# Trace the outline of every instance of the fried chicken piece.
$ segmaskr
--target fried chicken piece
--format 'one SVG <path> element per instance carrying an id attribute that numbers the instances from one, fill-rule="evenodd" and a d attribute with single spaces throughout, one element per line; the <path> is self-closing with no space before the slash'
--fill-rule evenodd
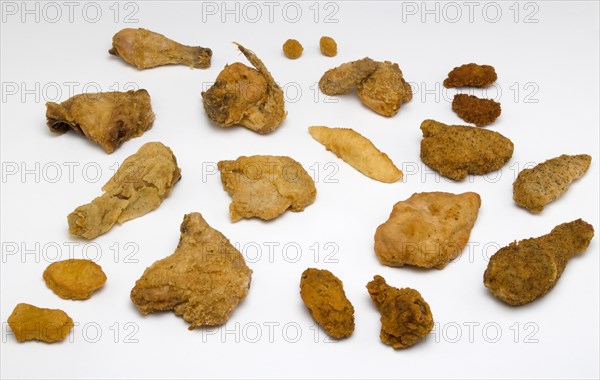
<path id="1" fill-rule="evenodd" d="M 96 198 L 90 203 L 78 207 L 68 216 L 69 232 L 73 235 L 88 239 L 92 239 L 108 231 L 116 223 L 120 224 L 143 215 L 157 208 L 168 195 L 181 176 L 180 171 L 175 157 L 170 149 L 160 142 L 145 143 L 136 153 L 128 157 L 122 164 L 114 175 L 102 188 L 104 194 Z"/>
<path id="2" fill-rule="evenodd" d="M 575 180 L 583 176 L 587 171 L 591 163 L 591 156 L 584 154 L 578 155 L 563 155 L 548 160 L 530 169 L 525 169 L 519 173 L 513 185 L 513 199 L 518 205 L 527 209 L 533 212 L 541 212 L 547 204 L 555 200 L 564 194 L 568 189 L 570 184 Z"/>
<path id="3" fill-rule="evenodd" d="M 513 143 L 507 138 L 496 132 L 475 127 L 456 125 L 448 125 L 432 120 L 424 120 L 421 125 L 423 136 L 420 155 L 423 162 L 444 176 L 457 181 L 465 178 L 468 174 L 481 175 L 497 170 L 509 161 L 512 156 L 514 148 Z"/>
<path id="4" fill-rule="evenodd" d="M 320 47 L 320 50 L 322 54 L 328 57 L 332 57 L 337 55 L 337 45 L 336 41 L 332 38 L 328 36 L 322 36 L 320 39 L 319 43 Z"/>
<path id="5" fill-rule="evenodd" d="M 226 160 L 218 162 L 223 187 L 233 199 L 229 207 L 230 217 L 233 222 L 238 221 L 243 218 L 257 217 L 264 220 L 274 219 L 289 209 L 293 211 L 301 211 L 307 206 L 313 203 L 316 197 L 316 190 L 314 182 L 299 162 L 285 156 L 242 156 L 235 160 Z"/>
<path id="6" fill-rule="evenodd" d="M 315 321 L 332 337 L 338 339 L 345 338 L 351 336 L 355 328 L 354 317 L 354 308 L 347 298 L 343 288 L 343 283 L 334 275 L 330 271 L 312 268 L 308 268 L 302 273 L 300 285 L 302 299 Z"/>
<path id="7" fill-rule="evenodd" d="M 67 336 L 74 325 L 73 321 L 63 310 L 40 308 L 24 303 L 17 304 L 7 321 L 16 338 L 20 342 L 31 340 L 37 340 L 49 343 L 61 341 Z"/>
<path id="8" fill-rule="evenodd" d="M 250 286 L 252 270 L 248 268 L 241 253 L 236 249 L 224 235 L 209 226 L 200 213 L 190 213 L 185 216 L 180 228 L 181 236 L 177 248 L 173 254 L 154 263 L 146 269 L 131 291 L 131 299 L 141 313 L 146 314 L 160 311 L 173 310 L 175 314 L 191 324 L 190 330 L 200 326 L 212 326 L 224 324 L 237 306 L 247 294 Z"/>
<path id="9" fill-rule="evenodd" d="M 470 63 L 456 67 L 450 72 L 448 74 L 448 78 L 445 79 L 443 83 L 444 87 L 448 88 L 469 86 L 472 87 L 487 87 L 497 80 L 497 75 L 493 66 L 487 65 L 479 65 L 474 63 Z"/>
<path id="10" fill-rule="evenodd" d="M 494 122 L 501 114 L 501 104 L 491 99 L 481 99 L 475 96 L 466 94 L 455 94 L 452 104 L 452 110 L 462 119 L 466 122 L 475 124 L 476 126 L 480 127 L 488 125 Z"/>
<path id="11" fill-rule="evenodd" d="M 230 127 L 236 125 L 240 125 L 261 134 L 269 133 L 275 130 L 286 117 L 283 92 L 263 63 L 253 52 L 245 48 L 241 44 L 236 44 L 239 49 L 256 69 L 251 68 L 238 62 L 231 65 L 226 65 L 217 77 L 215 83 L 206 92 L 202 92 L 203 104 L 209 118 L 215 123 L 222 127 Z"/>
<path id="12" fill-rule="evenodd" d="M 484 275 L 484 284 L 497 298 L 510 305 L 517 306 L 529 303 L 543 296 L 552 289 L 559 279 L 568 262 L 572 257 L 585 251 L 594 235 L 593 226 L 579 219 L 574 221 L 558 225 L 549 234 L 536 238 L 531 238 L 516 242 L 502 248 L 491 257 Z"/>
<path id="13" fill-rule="evenodd" d="M 375 251 L 380 262 L 385 265 L 392 266 L 412 265 L 425 268 L 434 268 L 441 269 L 461 253 L 468 241 L 471 231 L 477 218 L 481 202 L 480 197 L 477 193 L 469 192 L 461 194 L 454 194 L 442 192 L 430 192 L 426 193 L 416 193 L 406 200 L 395 204 L 388 220 L 377 228 L 375 235 Z"/>
<path id="14" fill-rule="evenodd" d="M 367 288 L 373 302 L 380 312 L 382 325 L 380 334 L 380 338 L 382 342 L 391 346 L 395 349 L 405 348 L 414 345 L 423 339 L 432 329 L 434 325 L 433 317 L 429 306 L 418 291 L 410 288 L 403 288 L 399 289 L 388 285 L 383 277 L 376 275 L 373 280 L 367 284 Z"/>
<path id="15" fill-rule="evenodd" d="M 403 173 L 394 164 L 389 157 L 374 146 L 371 141 L 354 130 L 345 128 L 331 128 L 323 126 L 313 126 L 309 128 L 309 132 L 313 138 L 325 146 L 327 150 L 331 151 L 358 171 L 371 178 L 386 183 L 392 183 L 402 179 Z"/>
<path id="16" fill-rule="evenodd" d="M 46 113 L 47 125 L 52 132 L 59 134 L 65 133 L 70 129 L 85 136 L 89 140 L 101 146 L 107 153 L 111 153 L 115 150 L 124 142 L 132 138 L 140 136 L 153 125 L 155 116 L 152 109 L 148 92 L 143 90 L 123 92 L 107 92 L 92 94 L 82 94 L 76 95 L 61 103 L 46 102 Z"/>
<path id="17" fill-rule="evenodd" d="M 113 46 L 108 52 L 112 55 L 118 56 L 128 63 L 140 69 L 147 69 L 164 65 L 179 64 L 202 69 L 210 67 L 212 54 L 211 49 L 198 46 L 189 46 L 183 45 L 168 38 L 161 34 L 142 28 L 135 29 L 129 28 L 125 28 L 114 35 L 112 40 Z"/>
<path id="18" fill-rule="evenodd" d="M 397 63 L 393 63 L 388 61 L 377 62 L 377 69 L 373 72 L 360 83 L 357 88 L 359 97 L 362 103 L 377 113 L 381 115 L 390 117 L 396 114 L 403 103 L 409 102 L 412 98 L 412 87 L 403 79 L 403 74 Z"/>
<path id="19" fill-rule="evenodd" d="M 319 89 L 325 94 L 331 96 L 345 93 L 358 85 L 367 77 L 378 68 L 378 63 L 367 57 L 360 60 L 345 63 L 339 66 L 326 71 L 319 81 Z"/>
<path id="20" fill-rule="evenodd" d="M 107 278 L 101 267 L 91 260 L 75 259 L 69 259 L 50 264 L 43 273 L 43 278 L 49 288 L 60 297 L 64 299 L 84 300 L 90 298 L 94 292 L 105 284 Z"/>
<path id="21" fill-rule="evenodd" d="M 283 47 L 283 51 L 286 57 L 291 59 L 295 59 L 299 58 L 302 54 L 303 50 L 303 46 L 300 43 L 300 42 L 294 39 L 289 39 L 284 43 Z"/>

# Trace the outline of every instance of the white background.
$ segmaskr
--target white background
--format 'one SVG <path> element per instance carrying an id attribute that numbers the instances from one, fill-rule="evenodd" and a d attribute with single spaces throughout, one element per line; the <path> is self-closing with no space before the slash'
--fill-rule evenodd
<path id="1" fill-rule="evenodd" d="M 599 269 L 597 236 L 584 254 L 572 260 L 555 288 L 546 297 L 516 309 L 497 301 L 481 284 L 489 255 L 512 241 L 547 234 L 555 225 L 582 217 L 599 231 L 598 2 L 476 2 L 466 3 L 406 2 L 252 3 L 208 3 L 152 1 L 123 3 L 40 3 L 2 2 L 1 75 L 2 77 L 1 148 L 2 171 L 1 372 L 2 378 L 323 378 L 327 377 L 378 378 L 599 378 Z M 254 272 L 250 292 L 223 328 L 188 330 L 186 322 L 169 312 L 143 317 L 129 300 L 129 291 L 147 266 L 175 250 L 184 213 L 196 211 L 240 248 Z M 501 101 L 503 115 L 489 128 L 511 138 L 515 145 L 514 157 L 499 172 L 454 183 L 439 177 L 422 165 L 419 158 L 420 124 L 427 117 L 451 124 L 463 123 L 451 110 L 452 91 L 440 86 L 450 69 L 468 61 L 495 65 L 499 80 L 492 89 L 472 93 Z M 380 266 L 373 251 L 374 229 L 386 220 L 394 203 L 421 191 L 479 192 L 483 204 L 464 255 L 440 271 Z M 182 179 L 158 210 L 116 228 L 90 243 L 68 236 L 66 217 L 74 208 L 95 198 L 117 164 L 148 141 L 160 141 L 172 148 L 182 169 Z M 287 213 L 273 221 L 245 220 L 232 224 L 228 216 L 229 197 L 223 190 L 214 163 L 251 154 L 289 155 L 303 164 L 316 181 L 318 199 L 302 213 Z M 245 60 L 231 42 L 236 41 L 255 51 L 286 90 L 288 118 L 276 132 L 263 137 L 243 128 L 219 129 L 206 119 L 200 96 L 226 64 Z M 52 135 L 45 125 L 45 100 L 62 101 L 76 93 L 127 89 L 127 82 L 149 91 L 157 118 L 152 129 L 109 155 L 77 134 Z M 397 62 L 415 89 L 414 99 L 393 118 L 383 118 L 361 105 L 354 93 L 326 100 L 315 88 L 324 70 L 365 56 Z M 437 326 L 425 342 L 398 352 L 379 342 L 379 316 L 364 286 L 376 274 L 382 274 L 392 286 L 417 288 L 431 306 Z M 176 66 L 140 71 L 107 53 L 114 33 L 125 27 L 145 27 L 184 43 L 213 48 L 213 64 L 207 71 Z M 521 167 L 563 154 L 589 153 L 594 158 L 589 172 L 540 215 L 531 214 L 513 204 L 511 184 Z M 328 268 L 344 282 L 346 293 L 356 309 L 356 330 L 350 339 L 331 344 L 309 316 L 299 296 L 299 276 L 306 267 Z M 405 171 L 405 181 L 387 185 L 362 176 L 309 137 L 307 126 L 351 127 L 369 138 Z M 48 263 L 71 256 L 95 258 L 109 277 L 105 287 L 86 302 L 62 300 L 46 287 L 41 276 Z M 4 322 L 19 301 L 64 310 L 78 323 L 67 340 L 59 344 L 17 343 Z M 287 38 L 297 38 L 306 48 L 300 60 L 285 59 L 280 47 Z M 317 48 L 321 34 L 335 37 L 340 51 L 334 59 L 322 56 Z M 334 262 L 324 257 L 335 249 Z"/>

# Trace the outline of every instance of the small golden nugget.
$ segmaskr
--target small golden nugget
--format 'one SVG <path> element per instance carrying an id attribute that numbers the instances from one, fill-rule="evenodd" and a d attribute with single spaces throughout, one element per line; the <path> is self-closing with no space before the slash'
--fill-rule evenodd
<path id="1" fill-rule="evenodd" d="M 12 312 L 7 321 L 17 340 L 20 342 L 31 340 L 37 340 L 50 343 L 61 341 L 67 336 L 74 325 L 72 320 L 63 310 L 41 308 L 25 303 L 19 303 Z"/>
<path id="2" fill-rule="evenodd" d="M 332 337 L 338 339 L 349 337 L 353 332 L 355 327 L 354 318 L 354 308 L 347 298 L 343 288 L 343 283 L 334 275 L 330 271 L 312 268 L 308 268 L 302 273 L 300 285 L 302 299 L 309 310 L 314 320 Z"/>
<path id="3" fill-rule="evenodd" d="M 295 59 L 299 58 L 302 54 L 303 50 L 303 48 L 299 41 L 298 41 L 294 39 L 288 39 L 283 45 L 283 51 L 286 57 L 291 59 Z"/>
<path id="4" fill-rule="evenodd" d="M 423 339 L 432 329 L 434 325 L 433 317 L 429 306 L 418 291 L 410 288 L 403 288 L 399 289 L 388 285 L 383 277 L 376 275 L 373 280 L 367 284 L 367 288 L 372 300 L 381 313 L 381 326 L 380 338 L 382 342 L 391 346 L 395 349 L 405 348 L 414 345 Z"/>
<path id="5" fill-rule="evenodd" d="M 328 57 L 332 57 L 337 55 L 337 45 L 336 41 L 332 38 L 328 36 L 322 36 L 320 39 L 319 43 L 320 47 L 320 50 L 322 54 Z"/>
<path id="6" fill-rule="evenodd" d="M 109 50 L 109 54 L 121 57 L 123 60 L 139 69 L 147 69 L 163 65 L 180 64 L 195 68 L 210 68 L 212 53 L 211 49 L 198 46 L 187 46 L 176 42 L 168 38 L 161 34 L 142 28 L 136 29 L 127 28 L 120 31 L 113 36 L 113 47 Z"/>
<path id="7" fill-rule="evenodd" d="M 331 128 L 323 126 L 313 126 L 309 128 L 309 132 L 313 138 L 325 146 L 327 150 L 331 151 L 360 172 L 369 177 L 376 180 L 387 183 L 392 183 L 401 179 L 403 174 L 394 164 L 389 157 L 374 146 L 371 141 L 354 130 L 345 128 Z"/>
<path id="8" fill-rule="evenodd" d="M 584 175 L 587 171 L 591 163 L 591 156 L 584 154 L 579 155 L 563 155 L 548 160 L 530 169 L 525 169 L 521 171 L 513 184 L 513 199 L 518 205 L 536 213 L 542 211 L 546 205 L 550 203 L 566 193 L 571 183 Z"/>
<path id="9" fill-rule="evenodd" d="M 61 103 L 46 102 L 46 113 L 47 125 L 52 132 L 59 134 L 63 134 L 70 130 L 82 134 L 91 141 L 101 146 L 107 153 L 111 153 L 127 140 L 140 136 L 153 125 L 155 116 L 152 110 L 149 93 L 145 90 L 123 92 L 107 92 L 92 94 L 79 94 Z"/>
<path id="10" fill-rule="evenodd" d="M 579 219 L 568 223 L 564 223 L 554 228 L 549 234 L 536 238 L 531 238 L 512 243 L 506 247 L 502 248 L 491 257 L 484 275 L 484 284 L 497 298 L 510 305 L 517 306 L 529 303 L 545 295 L 555 286 L 570 259 L 586 250 L 594 235 L 593 226 Z"/>
<path id="11" fill-rule="evenodd" d="M 53 292 L 62 298 L 67 299 L 82 300 L 89 299 L 95 291 L 104 285 L 107 278 L 101 267 L 97 264 L 90 260 L 74 259 L 69 259 L 50 264 L 43 273 L 43 277 L 46 284 Z"/>
<path id="12" fill-rule="evenodd" d="M 78 207 L 68 216 L 69 232 L 73 235 L 88 239 L 92 239 L 110 230 L 115 223 L 120 224 L 143 215 L 157 208 L 170 193 L 172 189 L 182 176 L 175 157 L 170 149 L 160 142 L 145 143 L 137 152 L 125 160 L 114 175 L 102 188 L 104 194 L 96 198 L 90 203 Z"/>

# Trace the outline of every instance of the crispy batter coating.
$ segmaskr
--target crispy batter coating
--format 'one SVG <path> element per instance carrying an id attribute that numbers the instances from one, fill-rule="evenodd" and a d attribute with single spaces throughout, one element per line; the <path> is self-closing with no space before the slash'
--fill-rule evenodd
<path id="1" fill-rule="evenodd" d="M 101 267 L 91 260 L 75 259 L 69 259 L 50 264 L 43 273 L 43 278 L 49 288 L 60 297 L 64 299 L 84 300 L 90 298 L 94 292 L 105 284 L 107 278 Z"/>
<path id="2" fill-rule="evenodd" d="M 323 126 L 311 126 L 308 130 L 312 137 L 353 167 L 365 175 L 376 180 L 387 183 L 392 183 L 402 179 L 403 173 L 394 164 L 389 157 L 374 146 L 371 141 L 354 130 L 345 128 L 331 128 Z"/>
<path id="3" fill-rule="evenodd" d="M 61 341 L 68 335 L 70 330 L 74 326 L 73 321 L 64 311 L 57 309 L 52 309 L 40 308 L 24 303 L 17 304 L 7 321 L 17 340 L 20 342 L 31 340 L 37 340 L 49 343 Z"/>
<path id="4" fill-rule="evenodd" d="M 462 119 L 466 122 L 475 124 L 476 126 L 480 127 L 488 125 L 494 122 L 501 115 L 501 104 L 491 99 L 482 99 L 472 95 L 464 94 L 455 94 L 452 104 L 452 110 Z"/>
<path id="5" fill-rule="evenodd" d="M 316 190 L 314 182 L 300 163 L 286 156 L 260 156 L 242 156 L 233 161 L 227 160 L 218 162 L 222 183 L 224 188 L 232 198 L 232 202 L 229 207 L 231 221 L 235 222 L 243 218 L 257 217 L 264 220 L 274 219 L 289 209 L 293 211 L 301 211 L 307 206 L 313 203 L 316 197 Z"/>
<path id="6" fill-rule="evenodd" d="M 319 43 L 320 47 L 320 50 L 322 54 L 328 57 L 332 57 L 337 55 L 337 45 L 336 41 L 332 38 L 328 36 L 322 36 L 320 39 Z"/>
<path id="7" fill-rule="evenodd" d="M 301 297 L 316 322 L 332 337 L 338 339 L 349 337 L 353 332 L 355 327 L 354 318 L 354 308 L 347 298 L 343 288 L 343 283 L 334 275 L 330 271 L 312 268 L 308 268 L 302 273 L 300 285 L 301 293 Z"/>
<path id="8" fill-rule="evenodd" d="M 412 87 L 403 79 L 403 74 L 397 63 L 393 63 L 388 61 L 377 62 L 377 69 L 367 77 L 358 85 L 357 90 L 358 95 L 362 103 L 377 113 L 381 115 L 390 117 L 396 114 L 403 103 L 409 102 L 412 98 Z"/>
<path id="9" fill-rule="evenodd" d="M 120 56 L 123 60 L 139 69 L 146 69 L 164 65 L 179 64 L 202 69 L 210 67 L 212 54 L 211 49 L 198 46 L 189 46 L 183 45 L 168 38 L 161 34 L 142 28 L 135 29 L 127 28 L 120 31 L 114 35 L 112 40 L 113 46 L 109 51 L 110 55 Z"/>
<path id="10" fill-rule="evenodd" d="M 423 136 L 420 155 L 423 162 L 444 176 L 454 180 L 462 180 L 469 174 L 482 175 L 497 170 L 509 161 L 512 156 L 514 148 L 513 143 L 507 138 L 496 132 L 475 127 L 455 125 L 448 125 L 432 120 L 424 120 L 421 125 Z"/>
<path id="11" fill-rule="evenodd" d="M 530 169 L 525 169 L 521 171 L 513 184 L 513 199 L 518 205 L 527 209 L 533 212 L 541 212 L 547 204 L 555 200 L 564 194 L 568 189 L 570 184 L 575 180 L 583 176 L 587 171 L 591 163 L 591 156 L 584 154 L 578 155 L 563 155 L 548 160 Z"/>
<path id="12" fill-rule="evenodd" d="M 479 65 L 474 63 L 470 63 L 456 67 L 450 72 L 448 74 L 448 78 L 445 79 L 443 83 L 444 87 L 448 88 L 469 86 L 472 87 L 486 87 L 497 81 L 497 75 L 493 66 L 487 65 Z"/>
<path id="13" fill-rule="evenodd" d="M 68 216 L 69 232 L 73 235 L 88 239 L 92 239 L 108 231 L 116 223 L 121 224 L 131 219 L 144 215 L 158 207 L 169 194 L 181 177 L 181 172 L 175 157 L 170 149 L 160 142 L 145 143 L 136 153 L 130 156 L 124 161 L 115 174 L 102 188 L 104 194 L 96 198 L 90 203 L 78 207 Z"/>
<path id="14" fill-rule="evenodd" d="M 555 286 L 565 268 L 570 258 L 585 251 L 594 235 L 593 226 L 579 219 L 568 223 L 564 223 L 554 228 L 549 234 L 536 238 L 531 238 L 516 242 L 502 248 L 491 257 L 484 275 L 484 284 L 497 298 L 510 305 L 517 306 L 529 303 L 543 296 Z"/>
<path id="15" fill-rule="evenodd" d="M 418 291 L 410 288 L 403 288 L 399 289 L 388 285 L 383 277 L 376 275 L 373 280 L 367 284 L 367 288 L 372 300 L 381 313 L 381 326 L 380 338 L 383 343 L 390 345 L 395 349 L 405 348 L 414 345 L 423 339 L 432 329 L 434 325 L 433 317 L 429 306 Z"/>
<path id="16" fill-rule="evenodd" d="M 288 39 L 283 45 L 283 51 L 286 57 L 291 59 L 295 59 L 299 58 L 302 54 L 303 50 L 303 46 L 300 43 L 300 42 L 294 39 Z"/>
<path id="17" fill-rule="evenodd" d="M 426 193 L 416 193 L 406 200 L 395 204 L 388 220 L 377 228 L 375 235 L 375 251 L 380 262 L 385 265 L 392 266 L 412 265 L 421 267 L 442 269 L 461 253 L 468 241 L 471 231 L 477 218 L 481 202 L 480 197 L 477 193 L 469 192 L 461 194 L 454 194 L 442 192 L 428 192 Z"/>
<path id="18" fill-rule="evenodd" d="M 339 66 L 326 71 L 319 81 L 319 89 L 325 94 L 330 96 L 345 93 L 355 87 L 378 68 L 378 63 L 367 57 L 360 60 L 345 63 Z"/>
<path id="19" fill-rule="evenodd" d="M 152 109 L 148 92 L 143 90 L 123 92 L 107 92 L 91 94 L 82 94 L 76 95 L 61 103 L 46 102 L 46 113 L 47 125 L 52 132 L 62 134 L 70 130 L 83 134 L 86 138 L 102 147 L 107 153 L 111 153 L 127 140 L 140 136 L 153 125 L 155 116 Z"/>
<path id="20" fill-rule="evenodd" d="M 252 270 L 248 268 L 241 254 L 224 235 L 209 226 L 200 213 L 190 213 L 185 216 L 180 228 L 181 236 L 177 248 L 173 254 L 154 263 L 146 269 L 131 291 L 131 300 L 142 314 L 170 310 L 191 324 L 190 330 L 200 326 L 212 326 L 224 324 L 242 299 L 247 295 L 250 286 Z"/>
<path id="21" fill-rule="evenodd" d="M 283 92 L 263 63 L 253 52 L 238 44 L 238 48 L 256 69 L 251 68 L 240 63 L 236 63 L 226 66 L 217 77 L 215 83 L 206 92 L 202 92 L 203 104 L 208 116 L 213 122 L 222 127 L 230 127 L 236 125 L 240 125 L 261 134 L 270 133 L 278 127 L 286 117 Z"/>

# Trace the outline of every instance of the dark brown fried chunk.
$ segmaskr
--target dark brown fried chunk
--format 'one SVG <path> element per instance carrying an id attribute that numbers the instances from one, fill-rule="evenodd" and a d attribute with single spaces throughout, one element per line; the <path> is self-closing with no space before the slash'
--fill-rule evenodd
<path id="1" fill-rule="evenodd" d="M 373 280 L 367 284 L 367 288 L 372 300 L 381 313 L 381 326 L 380 338 L 382 342 L 391 346 L 395 349 L 405 348 L 414 345 L 423 339 L 432 329 L 434 325 L 433 317 L 429 306 L 418 291 L 410 288 L 403 288 L 399 289 L 388 285 L 383 277 L 376 275 Z"/>
<path id="2" fill-rule="evenodd" d="M 513 143 L 500 133 L 475 127 L 455 125 L 448 125 L 432 120 L 424 120 L 421 125 L 423 136 L 420 155 L 423 162 L 444 176 L 454 180 L 462 180 L 469 174 L 482 175 L 497 170 L 509 161 L 512 156 L 514 148 Z"/>
<path id="3" fill-rule="evenodd" d="M 554 228 L 549 234 L 512 243 L 506 247 L 502 248 L 491 257 L 484 275 L 484 284 L 497 298 L 510 305 L 517 306 L 529 303 L 543 296 L 556 285 L 570 258 L 585 251 L 594 235 L 593 226 L 580 219 L 568 223 L 564 223 Z"/>
<path id="4" fill-rule="evenodd" d="M 198 46 L 189 46 L 183 45 L 168 38 L 161 34 L 142 28 L 137 29 L 127 28 L 121 30 L 113 36 L 113 46 L 109 51 L 109 53 L 116 56 L 120 56 L 123 60 L 139 69 L 146 69 L 164 65 L 179 64 L 195 68 L 210 68 L 212 53 L 211 49 Z"/>
<path id="5" fill-rule="evenodd" d="M 448 74 L 448 78 L 445 79 L 443 83 L 444 87 L 448 88 L 469 86 L 472 87 L 486 87 L 497 81 L 497 75 L 493 66 L 487 65 L 480 65 L 473 63 L 469 63 L 455 68 L 450 72 Z"/>
<path id="6" fill-rule="evenodd" d="M 302 54 L 303 50 L 303 46 L 300 43 L 300 42 L 294 39 L 288 39 L 283 45 L 283 51 L 286 57 L 291 59 L 295 59 L 299 58 Z"/>
<path id="7" fill-rule="evenodd" d="M 83 134 L 86 138 L 99 145 L 108 153 L 112 153 L 124 142 L 132 138 L 140 136 L 152 126 L 155 116 L 152 110 L 149 93 L 145 90 L 123 92 L 110 92 L 76 95 L 61 103 L 46 102 L 46 113 L 47 125 L 52 132 L 62 134 L 70 130 Z"/>
<path id="8" fill-rule="evenodd" d="M 46 284 L 53 292 L 62 298 L 67 299 L 84 300 L 90 298 L 94 292 L 105 284 L 107 278 L 101 267 L 91 260 L 74 259 L 70 259 L 53 263 L 48 266 L 43 273 L 43 277 Z"/>
<path id="9" fill-rule="evenodd" d="M 412 99 L 412 88 L 404 79 L 403 74 L 397 63 L 393 63 L 388 61 L 377 62 L 377 69 L 368 76 L 358 85 L 357 90 L 358 96 L 362 103 L 377 113 L 384 116 L 390 117 L 396 114 L 402 105 Z"/>
<path id="10" fill-rule="evenodd" d="M 481 99 L 473 95 L 461 94 L 455 94 L 452 104 L 452 110 L 462 119 L 466 122 L 475 124 L 476 126 L 480 127 L 488 125 L 494 122 L 501 115 L 501 104 L 491 99 Z"/>
<path id="11" fill-rule="evenodd" d="M 63 310 L 40 308 L 24 303 L 17 304 L 7 321 L 17 340 L 20 342 L 31 340 L 37 340 L 49 343 L 61 341 L 67 336 L 74 325 L 72 320 Z"/>
<path id="12" fill-rule="evenodd" d="M 224 324 L 237 306 L 249 291 L 252 270 L 248 268 L 241 253 L 233 246 L 227 238 L 218 231 L 209 226 L 200 213 L 190 213 L 185 216 L 180 228 L 181 236 L 177 248 L 173 254 L 154 263 L 146 269 L 131 291 L 130 298 L 141 313 L 145 314 L 172 309 L 176 315 L 182 316 L 185 321 L 191 323 L 190 329 L 201 326 L 214 326 Z"/>
<path id="13" fill-rule="evenodd" d="M 326 71 L 319 81 L 319 87 L 324 94 L 331 96 L 345 93 L 355 87 L 378 68 L 378 63 L 367 57 L 360 60 L 345 63 L 339 66 Z"/>
<path id="14" fill-rule="evenodd" d="M 330 271 L 312 268 L 308 268 L 302 273 L 300 285 L 301 293 L 301 297 L 316 322 L 331 336 L 338 339 L 349 337 L 353 332 L 355 327 L 354 320 L 354 308 L 346 296 L 343 287 L 343 283 L 334 275 Z"/>

